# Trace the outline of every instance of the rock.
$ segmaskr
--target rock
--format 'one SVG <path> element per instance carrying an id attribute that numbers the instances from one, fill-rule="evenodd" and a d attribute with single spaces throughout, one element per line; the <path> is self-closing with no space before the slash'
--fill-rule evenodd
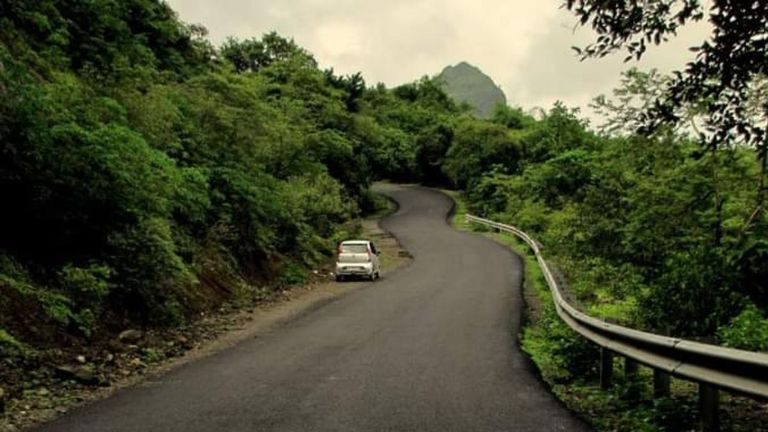
<path id="1" fill-rule="evenodd" d="M 185 336 L 179 334 L 176 338 L 176 342 L 184 349 L 189 350 L 193 348 L 196 345 Z"/>
<path id="2" fill-rule="evenodd" d="M 105 362 L 107 363 L 111 363 L 113 362 L 115 358 L 114 354 L 110 353 L 107 353 L 105 357 Z"/>
<path id="3" fill-rule="evenodd" d="M 129 329 L 122 332 L 117 336 L 119 341 L 127 343 L 134 344 L 140 340 L 143 336 L 143 332 L 133 329 Z"/>
<path id="4" fill-rule="evenodd" d="M 125 345 L 121 342 L 118 340 L 110 340 L 107 344 L 108 349 L 113 352 L 120 353 L 125 351 Z"/>
<path id="5" fill-rule="evenodd" d="M 37 394 L 42 397 L 49 396 L 51 393 L 47 388 L 43 387 L 39 389 L 38 388 Z"/>
<path id="6" fill-rule="evenodd" d="M 85 364 L 86 362 L 86 357 L 83 355 L 79 355 L 76 357 L 76 361 L 81 364 Z"/>
<path id="7" fill-rule="evenodd" d="M 47 408 L 49 409 L 44 409 L 37 412 L 36 415 L 39 419 L 46 420 L 46 421 L 51 420 L 56 417 L 57 413 L 55 409 Z"/>
<path id="8" fill-rule="evenodd" d="M 76 369 L 77 368 L 67 365 L 59 365 L 54 367 L 55 373 L 57 377 L 68 379 L 75 375 L 74 374 Z"/>
<path id="9" fill-rule="evenodd" d="M 73 380 L 82 384 L 91 385 L 99 385 L 100 380 L 91 366 L 80 366 L 60 365 L 55 367 L 56 375 L 62 379 Z"/>
<path id="10" fill-rule="evenodd" d="M 0 414 L 3 414 L 5 411 L 5 392 L 3 388 L 1 386 L 0 389 Z"/>
<path id="11" fill-rule="evenodd" d="M 146 367 L 146 365 L 142 360 L 138 358 L 133 358 L 129 363 L 130 366 L 136 368 L 142 368 Z"/>

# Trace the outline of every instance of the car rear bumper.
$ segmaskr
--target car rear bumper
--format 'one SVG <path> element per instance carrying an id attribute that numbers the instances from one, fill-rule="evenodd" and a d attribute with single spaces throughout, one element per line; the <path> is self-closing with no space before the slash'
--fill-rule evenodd
<path id="1" fill-rule="evenodd" d="M 343 276 L 369 276 L 373 274 L 373 270 L 372 266 L 347 266 L 343 267 L 336 267 L 336 275 Z"/>

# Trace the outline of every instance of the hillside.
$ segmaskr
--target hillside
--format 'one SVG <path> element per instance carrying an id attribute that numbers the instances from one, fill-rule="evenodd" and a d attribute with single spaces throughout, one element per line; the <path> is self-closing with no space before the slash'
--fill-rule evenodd
<path id="1" fill-rule="evenodd" d="M 454 66 L 448 66 L 436 77 L 442 84 L 446 93 L 459 103 L 465 102 L 471 106 L 475 115 L 482 118 L 489 118 L 498 103 L 506 104 L 506 97 L 503 91 L 495 84 L 493 80 L 478 68 L 465 62 L 462 62 Z"/>

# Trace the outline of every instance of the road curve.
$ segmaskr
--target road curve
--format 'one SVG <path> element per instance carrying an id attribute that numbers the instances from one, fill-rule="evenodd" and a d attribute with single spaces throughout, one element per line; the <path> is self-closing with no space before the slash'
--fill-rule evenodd
<path id="1" fill-rule="evenodd" d="M 416 187 L 383 186 L 400 205 L 399 211 L 382 222 L 416 258 L 412 264 L 256 339 L 252 339 L 212 357 L 185 366 L 159 378 L 73 412 L 39 430 L 44 431 L 111 432 L 312 431 L 587 431 L 586 427 L 558 404 L 533 374 L 516 341 L 521 311 L 521 262 L 512 252 L 488 239 L 456 231 L 445 222 L 451 200 L 438 192 Z"/>

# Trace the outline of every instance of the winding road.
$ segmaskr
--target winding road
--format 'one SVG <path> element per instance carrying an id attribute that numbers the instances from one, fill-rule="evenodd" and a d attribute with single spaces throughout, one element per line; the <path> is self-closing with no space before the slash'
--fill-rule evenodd
<path id="1" fill-rule="evenodd" d="M 519 258 L 509 250 L 485 238 L 454 230 L 445 221 L 452 204 L 449 198 L 430 189 L 385 185 L 383 190 L 399 203 L 400 209 L 381 223 L 416 257 L 411 264 L 295 320 L 216 355 L 182 367 L 147 384 L 124 390 L 105 400 L 74 411 L 43 427 L 41 431 L 131 432 L 264 431 L 583 431 L 589 430 L 556 401 L 538 380 L 516 342 L 522 308 L 520 288 L 522 268 Z"/>

